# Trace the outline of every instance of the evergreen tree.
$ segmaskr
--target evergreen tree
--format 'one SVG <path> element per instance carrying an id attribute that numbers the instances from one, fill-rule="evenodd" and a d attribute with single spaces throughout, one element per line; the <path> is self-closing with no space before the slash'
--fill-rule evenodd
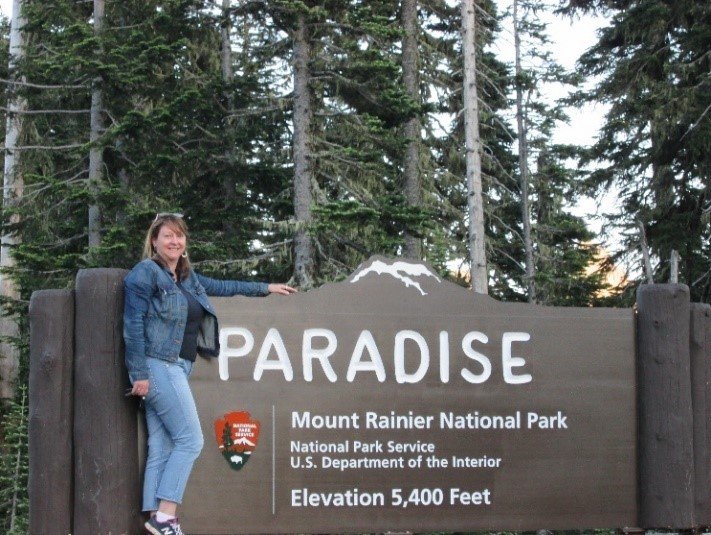
<path id="1" fill-rule="evenodd" d="M 529 191 L 530 184 L 528 158 L 529 148 L 529 134 L 527 110 L 524 104 L 524 71 L 522 65 L 522 50 L 521 39 L 523 31 L 523 24 L 527 19 L 519 14 L 520 0 L 513 0 L 513 25 L 515 56 L 515 69 L 516 117 L 518 141 L 519 178 L 521 193 L 521 207 L 523 230 L 523 238 L 525 254 L 525 274 L 528 298 L 529 302 L 536 302 L 535 275 L 535 266 L 533 252 L 533 242 L 531 230 L 530 200 Z"/>
<path id="2" fill-rule="evenodd" d="M 598 42 L 579 59 L 579 68 L 584 75 L 601 79 L 593 89 L 579 94 L 579 101 L 604 101 L 611 105 L 599 138 L 584 158 L 582 163 L 594 163 L 594 170 L 589 173 L 588 183 L 593 193 L 614 187 L 620 202 L 618 211 L 611 215 L 611 221 L 621 231 L 627 251 L 639 251 L 639 224 L 643 225 L 651 253 L 656 264 L 655 281 L 668 281 L 671 251 L 676 249 L 681 257 L 679 280 L 690 286 L 692 300 L 707 302 L 711 300 L 711 160 L 708 149 L 708 140 L 711 135 L 711 75 L 711 58 L 708 53 L 708 44 L 711 37 L 711 5 L 691 0 L 571 0 L 563 11 L 568 13 L 595 10 L 610 14 L 610 25 L 601 30 Z M 637 254 L 634 261 L 638 263 L 641 255 Z"/>
<path id="3" fill-rule="evenodd" d="M 294 190 L 295 198 L 308 193 L 310 210 L 295 214 L 298 225 L 290 231 L 298 236 L 304 230 L 313 246 L 313 278 L 318 282 L 344 276 L 372 253 L 398 254 L 407 228 L 417 233 L 427 218 L 419 207 L 408 207 L 402 194 L 401 167 L 404 146 L 399 134 L 403 122 L 418 112 L 416 106 L 405 93 L 400 83 L 401 68 L 397 45 L 400 35 L 396 2 L 339 2 L 333 1 L 293 5 L 288 2 L 269 2 L 257 7 L 263 27 L 290 37 L 285 43 L 294 43 L 296 34 L 302 43 L 296 50 L 286 47 L 280 50 L 282 66 L 290 63 L 292 54 L 307 50 L 308 61 L 299 61 L 299 74 L 308 73 L 308 82 L 293 86 L 293 113 L 287 115 L 293 129 L 294 157 L 294 176 L 299 178 L 299 190 Z M 291 93 L 282 96 L 291 100 Z"/>
<path id="4" fill-rule="evenodd" d="M 347 269 L 339 268 L 341 277 L 372 253 L 399 255 L 420 237 L 426 228 L 427 212 L 414 197 L 418 186 L 411 183 L 411 192 L 407 192 L 406 150 L 412 137 L 407 132 L 421 112 L 420 104 L 403 83 L 402 45 L 409 37 L 407 28 L 400 28 L 400 5 L 396 2 L 353 2 L 341 19 L 342 30 L 329 36 L 326 47 L 340 53 L 327 55 L 321 60 L 326 111 L 330 116 L 320 129 L 317 139 L 323 159 L 319 163 L 320 181 L 329 201 L 319 211 L 319 228 L 334 260 Z"/>
<path id="5" fill-rule="evenodd" d="M 477 84 L 476 33 L 477 19 L 474 0 L 463 0 L 461 9 L 462 15 L 463 91 L 463 105 L 467 194 L 467 217 L 469 221 L 468 238 L 470 265 L 470 275 L 474 292 L 488 294 L 488 283 L 484 228 L 484 206 L 482 192 L 481 140 L 479 130 L 479 101 Z"/>
<path id="6" fill-rule="evenodd" d="M 188 219 L 200 218 L 191 238 L 191 253 L 197 262 L 209 255 L 215 260 L 247 256 L 249 221 L 258 208 L 245 199 L 235 206 L 235 196 L 225 195 L 225 184 L 231 183 L 233 191 L 247 190 L 252 177 L 244 170 L 250 145 L 260 138 L 260 123 L 239 133 L 228 120 L 227 93 L 238 93 L 252 82 L 248 76 L 233 85 L 223 82 L 219 66 L 219 20 L 195 2 L 182 1 L 108 4 L 104 32 L 94 34 L 89 15 L 74 4 L 60 1 L 35 8 L 29 26 L 40 46 L 31 50 L 32 57 L 25 66 L 28 79 L 42 80 L 46 85 L 63 80 L 87 81 L 101 78 L 103 111 L 110 123 L 91 147 L 103 147 L 105 175 L 100 187 L 87 180 L 88 115 L 62 113 L 59 119 L 49 114 L 36 116 L 34 130 L 68 149 L 53 151 L 38 151 L 33 156 L 37 172 L 33 174 L 37 191 L 23 207 L 29 214 L 45 211 L 64 224 L 43 228 L 43 218 L 29 218 L 21 231 L 31 238 L 26 248 L 18 249 L 18 257 L 49 263 L 37 272 L 47 271 L 70 280 L 77 268 L 90 265 L 115 265 L 129 267 L 139 258 L 141 236 L 156 211 L 183 211 Z M 78 112 L 90 109 L 90 92 L 56 90 L 28 94 L 32 108 Z M 92 199 L 98 200 L 101 216 L 101 242 L 87 255 L 88 235 L 79 219 Z M 239 275 L 246 266 L 222 265 L 222 271 Z M 46 10 L 55 11 L 52 27 L 46 27 Z M 46 242 L 59 254 L 46 258 Z M 49 46 L 54 55 L 47 56 Z M 60 261 L 67 271 L 56 265 Z"/>
<path id="7" fill-rule="evenodd" d="M 403 30 L 401 61 L 403 84 L 409 98 L 419 106 L 423 105 L 420 88 L 418 35 L 419 31 L 418 0 L 401 0 L 400 17 Z M 422 188 L 420 176 L 421 114 L 416 114 L 408 119 L 403 128 L 403 135 L 407 142 L 403 164 L 403 181 L 408 205 L 418 207 L 422 205 Z M 404 253 L 406 257 L 417 259 L 422 255 L 420 239 L 406 231 Z"/>
<path id="8" fill-rule="evenodd" d="M 429 150 L 430 160 L 425 170 L 429 192 L 425 202 L 434 204 L 441 230 L 426 241 L 432 252 L 447 260 L 469 258 L 467 218 L 467 201 L 464 129 L 462 106 L 463 66 L 462 61 L 461 10 L 444 2 L 423 2 L 425 21 L 422 32 L 427 54 L 423 54 L 423 78 L 428 81 L 426 104 L 431 111 L 428 120 L 425 143 Z M 515 178 L 515 160 L 511 150 L 514 136 L 507 124 L 505 112 L 509 105 L 507 95 L 510 78 L 506 65 L 496 58 L 488 49 L 499 29 L 495 6 L 492 2 L 476 2 L 477 24 L 476 37 L 478 113 L 481 144 L 482 188 L 485 229 L 485 242 L 489 293 L 501 299 L 521 299 L 520 284 L 522 260 L 521 221 Z M 437 259 L 433 263 L 440 266 L 441 260 Z"/>
<path id="9" fill-rule="evenodd" d="M 14 88 L 10 84 L 8 92 L 5 129 L 2 133 L 4 141 L 3 207 L 11 208 L 22 194 L 24 186 L 20 169 L 20 153 L 14 149 L 21 137 L 23 121 L 23 113 L 26 109 L 26 101 L 14 93 Z M 18 329 L 17 320 L 12 312 L 4 310 L 0 319 L 0 400 L 13 397 L 15 381 L 19 364 L 19 355 L 12 339 L 17 337 Z M 24 24 L 19 0 L 15 0 L 13 18 L 9 28 L 7 19 L 0 20 L 0 75 L 4 79 L 21 81 L 14 73 L 16 62 L 21 59 L 24 52 L 24 34 L 21 29 Z M 18 236 L 10 230 L 0 231 L 0 300 L 12 302 L 18 298 L 18 289 L 12 278 L 5 270 L 15 264 L 10 251 L 18 240 Z M 13 222 L 18 221 L 15 215 Z"/>
<path id="10" fill-rule="evenodd" d="M 515 51 L 514 80 L 518 142 L 518 177 L 522 225 L 522 239 L 525 255 L 525 275 L 522 283 L 526 285 L 527 300 L 547 304 L 583 306 L 599 302 L 596 296 L 602 291 L 604 275 L 609 267 L 599 263 L 593 235 L 581 219 L 572 215 L 569 206 L 573 204 L 581 192 L 577 174 L 565 165 L 577 152 L 576 147 L 553 144 L 552 138 L 555 127 L 568 119 L 560 102 L 548 102 L 545 90 L 553 84 L 570 85 L 576 82 L 576 77 L 567 73 L 552 57 L 546 23 L 542 22 L 541 15 L 552 11 L 553 4 L 539 1 L 514 0 L 511 11 Z M 596 270 L 589 273 L 594 265 Z"/>
<path id="11" fill-rule="evenodd" d="M 595 237 L 582 219 L 569 213 L 566 205 L 578 195 L 575 172 L 564 165 L 573 153 L 569 147 L 553 145 L 539 150 L 536 169 L 532 176 L 535 192 L 533 219 L 535 223 L 535 248 L 537 301 L 541 304 L 553 306 L 594 306 L 609 305 L 615 301 L 609 298 L 610 291 L 614 296 L 620 289 L 609 289 L 604 281 L 612 266 L 608 259 L 601 257 L 600 247 L 595 244 Z"/>
<path id="12" fill-rule="evenodd" d="M 0 418 L 0 532 L 4 535 L 23 535 L 27 533 L 29 523 L 28 470 L 28 404 L 27 387 L 23 385 L 17 389 L 17 399 L 5 400 L 3 408 L 3 412 Z"/>
<path id="13" fill-rule="evenodd" d="M 88 244 L 90 249 L 95 248 L 101 244 L 101 209 L 98 203 L 98 193 L 101 188 L 104 163 L 104 148 L 99 141 L 104 132 L 104 109 L 103 102 L 104 96 L 102 76 L 98 76 L 92 80 L 90 115 L 90 125 L 89 140 L 92 145 L 89 150 L 88 179 L 88 190 L 92 193 L 88 210 Z M 103 51 L 102 34 L 104 30 L 105 14 L 105 0 L 93 0 L 93 30 L 97 43 L 97 60 L 103 61 Z"/>

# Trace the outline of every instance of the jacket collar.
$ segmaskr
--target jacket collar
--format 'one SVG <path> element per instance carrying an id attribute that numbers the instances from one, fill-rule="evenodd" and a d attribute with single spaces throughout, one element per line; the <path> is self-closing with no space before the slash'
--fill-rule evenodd
<path id="1" fill-rule="evenodd" d="M 170 281 L 174 283 L 177 282 L 173 278 L 171 271 L 167 268 L 160 265 L 159 263 L 152 259 L 146 259 L 146 261 L 150 263 L 154 268 L 162 272 Z M 183 279 L 180 283 L 184 283 L 190 280 L 192 276 L 192 273 L 189 273 L 187 278 Z"/>

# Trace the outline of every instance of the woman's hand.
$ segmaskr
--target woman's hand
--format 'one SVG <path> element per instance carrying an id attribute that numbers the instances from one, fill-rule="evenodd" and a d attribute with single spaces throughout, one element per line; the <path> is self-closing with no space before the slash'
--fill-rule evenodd
<path id="1" fill-rule="evenodd" d="M 148 394 L 149 388 L 149 380 L 139 380 L 134 382 L 132 387 L 131 394 L 134 395 L 144 397 Z"/>
<path id="2" fill-rule="evenodd" d="M 272 283 L 268 285 L 268 290 L 271 295 L 273 293 L 281 295 L 289 295 L 297 292 L 298 291 L 294 288 L 285 284 L 277 283 Z"/>

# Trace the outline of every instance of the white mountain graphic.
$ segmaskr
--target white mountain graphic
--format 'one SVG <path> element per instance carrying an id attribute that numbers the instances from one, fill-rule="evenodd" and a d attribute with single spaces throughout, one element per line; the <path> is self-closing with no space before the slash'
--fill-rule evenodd
<path id="1" fill-rule="evenodd" d="M 354 283 L 366 275 L 372 273 L 379 275 L 386 274 L 402 281 L 406 287 L 415 287 L 423 296 L 428 294 L 422 288 L 419 283 L 413 280 L 409 277 L 418 277 L 422 276 L 433 277 L 439 284 L 441 281 L 435 274 L 430 271 L 422 264 L 417 264 L 400 261 L 395 261 L 391 265 L 379 260 L 376 260 L 367 268 L 355 275 L 351 282 Z"/>
<path id="2" fill-rule="evenodd" d="M 243 437 L 233 442 L 234 445 L 247 445 L 255 448 L 255 444 L 250 441 L 247 438 Z"/>

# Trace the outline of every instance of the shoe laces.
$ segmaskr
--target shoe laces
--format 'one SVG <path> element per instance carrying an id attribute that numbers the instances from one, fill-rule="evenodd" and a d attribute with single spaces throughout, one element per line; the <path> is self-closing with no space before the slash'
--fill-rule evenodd
<path id="1" fill-rule="evenodd" d="M 177 518 L 173 519 L 175 520 L 170 521 L 170 524 L 174 531 L 174 535 L 185 535 L 181 528 L 180 524 Z"/>

